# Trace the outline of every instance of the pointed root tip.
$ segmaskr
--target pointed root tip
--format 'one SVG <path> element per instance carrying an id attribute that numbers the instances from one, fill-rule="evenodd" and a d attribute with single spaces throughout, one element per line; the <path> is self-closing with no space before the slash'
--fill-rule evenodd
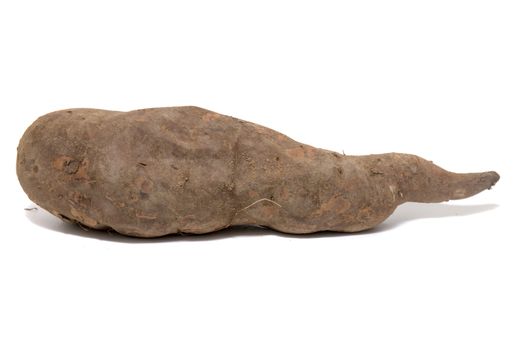
<path id="1" fill-rule="evenodd" d="M 488 172 L 464 174 L 460 174 L 460 180 L 457 182 L 452 182 L 451 184 L 450 191 L 448 195 L 448 199 L 462 199 L 470 197 L 475 195 L 485 190 L 491 189 L 498 181 L 500 177 L 499 174 L 493 171 Z"/>
<path id="2" fill-rule="evenodd" d="M 486 183 L 486 189 L 490 189 L 499 181 L 500 177 L 498 173 L 494 171 L 489 171 L 491 172 L 486 172 L 481 174 L 481 180 L 485 185 Z"/>

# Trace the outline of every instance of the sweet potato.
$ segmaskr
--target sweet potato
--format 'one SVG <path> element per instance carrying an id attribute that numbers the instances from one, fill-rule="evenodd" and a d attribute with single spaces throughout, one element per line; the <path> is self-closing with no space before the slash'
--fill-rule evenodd
<path id="1" fill-rule="evenodd" d="M 290 233 L 308 233 L 322 231 L 354 232 L 368 229 L 384 221 L 403 202 L 438 202 L 469 197 L 494 185 L 500 177 L 494 172 L 459 174 L 449 172 L 415 155 L 393 153 L 364 156 L 348 156 L 299 143 L 273 130 L 242 120 L 222 115 L 197 107 L 173 107 L 120 112 L 91 109 L 74 109 L 58 111 L 42 116 L 27 129 L 18 146 L 17 172 L 21 185 L 32 201 L 57 216 L 96 229 L 110 229 L 130 236 L 153 237 L 174 233 L 206 233 L 234 225 L 259 225 Z"/>

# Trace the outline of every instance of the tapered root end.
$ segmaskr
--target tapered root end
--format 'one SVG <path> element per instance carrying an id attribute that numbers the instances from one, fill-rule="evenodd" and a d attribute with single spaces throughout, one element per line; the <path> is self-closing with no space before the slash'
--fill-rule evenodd
<path id="1" fill-rule="evenodd" d="M 489 189 L 493 186 L 499 181 L 500 177 L 500 176 L 497 172 L 493 171 L 488 172 L 482 173 L 482 179 L 483 177 L 488 185 L 489 186 L 485 188 L 487 189 Z"/>
<path id="2" fill-rule="evenodd" d="M 354 158 L 366 170 L 371 174 L 369 178 L 370 183 L 377 188 L 388 189 L 394 194 L 393 198 L 400 204 L 406 202 L 435 203 L 451 200 L 455 200 L 470 197 L 494 186 L 499 181 L 500 177 L 495 171 L 476 173 L 455 173 L 446 170 L 429 161 L 415 155 L 396 153 L 365 156 Z"/>
<path id="3" fill-rule="evenodd" d="M 448 172 L 436 166 L 434 166 L 430 171 L 429 175 L 423 186 L 421 186 L 421 178 L 417 186 L 418 180 L 412 181 L 412 185 L 416 184 L 417 188 L 410 191 L 407 200 L 417 202 L 434 203 L 452 200 L 457 200 L 467 198 L 475 195 L 485 190 L 489 189 L 497 183 L 500 177 L 496 172 L 470 173 L 464 173 L 464 174 Z"/>
<path id="4" fill-rule="evenodd" d="M 450 184 L 450 199 L 463 199 L 474 195 L 485 190 L 489 189 L 497 183 L 500 178 L 499 174 L 493 171 L 488 172 L 467 174 L 453 174 Z"/>
<path id="5" fill-rule="evenodd" d="M 389 154 L 381 158 L 382 167 L 380 171 L 397 180 L 397 186 L 403 194 L 402 198 L 402 202 L 412 202 L 433 203 L 468 198 L 494 186 L 500 178 L 499 174 L 493 171 L 477 173 L 456 173 L 448 171 L 438 166 L 431 162 L 417 156 L 405 154 Z M 377 161 L 372 165 L 376 166 Z"/>

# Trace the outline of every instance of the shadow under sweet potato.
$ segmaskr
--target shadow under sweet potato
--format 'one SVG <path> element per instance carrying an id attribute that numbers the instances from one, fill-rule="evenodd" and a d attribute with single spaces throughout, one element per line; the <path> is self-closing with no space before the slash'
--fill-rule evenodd
<path id="1" fill-rule="evenodd" d="M 355 233 L 323 232 L 299 235 L 283 233 L 259 226 L 237 226 L 206 234 L 175 234 L 157 238 L 139 238 L 122 235 L 113 231 L 100 231 L 88 229 L 79 225 L 63 221 L 41 208 L 33 205 L 26 208 L 26 217 L 34 224 L 47 230 L 89 238 L 122 243 L 155 243 L 179 241 L 206 241 L 243 236 L 262 236 L 273 235 L 301 239 L 324 238 L 347 236 L 353 236 L 365 234 L 372 234 L 391 230 L 408 222 L 416 220 L 460 216 L 467 216 L 495 209 L 499 206 L 495 204 L 467 205 L 460 205 L 440 203 L 427 204 L 415 203 L 405 203 L 397 208 L 395 212 L 384 222 L 378 226 L 369 230 Z"/>

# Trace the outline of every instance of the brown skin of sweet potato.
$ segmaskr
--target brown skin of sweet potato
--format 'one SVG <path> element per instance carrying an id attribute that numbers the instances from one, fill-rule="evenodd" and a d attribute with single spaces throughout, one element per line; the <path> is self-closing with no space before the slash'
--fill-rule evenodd
<path id="1" fill-rule="evenodd" d="M 494 172 L 459 174 L 448 172 L 417 156 L 393 153 L 367 156 L 347 156 L 299 143 L 273 130 L 242 120 L 222 115 L 197 107 L 172 107 L 120 112 L 91 109 L 74 109 L 57 111 L 41 117 L 27 129 L 18 146 L 17 172 L 20 183 L 31 200 L 54 215 L 96 229 L 112 229 L 127 236 L 154 237 L 175 233 L 207 233 L 234 225 L 260 225 L 288 233 L 308 233 L 320 231 L 356 232 L 368 229 L 382 222 L 403 202 L 438 202 L 469 197 L 494 185 L 500 177 Z"/>

